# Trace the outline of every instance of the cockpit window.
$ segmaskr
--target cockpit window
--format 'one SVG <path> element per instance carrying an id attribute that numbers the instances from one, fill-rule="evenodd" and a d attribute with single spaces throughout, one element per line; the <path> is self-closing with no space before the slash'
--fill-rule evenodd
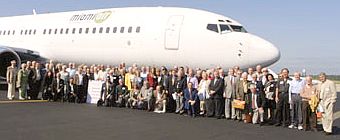
<path id="1" fill-rule="evenodd" d="M 219 33 L 217 24 L 208 24 L 207 27 L 207 29 L 214 32 Z"/>
<path id="2" fill-rule="evenodd" d="M 244 27 L 235 25 L 230 25 L 233 30 L 233 31 L 238 32 L 242 32 L 247 33 L 247 32 Z"/>
<path id="3" fill-rule="evenodd" d="M 222 24 L 220 24 L 220 26 L 221 34 L 227 33 L 232 31 L 231 30 L 228 25 Z"/>

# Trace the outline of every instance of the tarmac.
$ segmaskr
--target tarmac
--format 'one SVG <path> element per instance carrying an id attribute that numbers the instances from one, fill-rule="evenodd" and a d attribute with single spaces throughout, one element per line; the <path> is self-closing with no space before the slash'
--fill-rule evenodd
<path id="1" fill-rule="evenodd" d="M 170 113 L 162 114 L 124 108 L 96 107 L 95 105 L 52 102 L 38 100 L 32 101 L 5 101 L 7 91 L 1 89 L 0 94 L 0 140 L 65 140 L 69 139 L 76 140 L 92 140 L 97 139 L 101 140 L 108 139 L 121 140 L 119 139 L 130 140 L 137 139 L 135 140 L 183 139 L 190 140 L 194 139 L 198 140 L 205 139 L 217 140 L 221 139 L 252 140 L 263 140 L 267 139 L 284 140 L 291 140 L 300 139 L 317 140 L 340 139 L 340 119 L 336 119 L 333 125 L 334 135 L 326 136 L 321 132 L 300 131 L 281 127 L 269 126 L 262 126 L 250 124 L 246 124 L 241 122 L 222 119 L 208 118 L 199 117 L 195 118 Z M 335 112 L 339 112 L 340 108 L 339 103 L 336 104 Z"/>

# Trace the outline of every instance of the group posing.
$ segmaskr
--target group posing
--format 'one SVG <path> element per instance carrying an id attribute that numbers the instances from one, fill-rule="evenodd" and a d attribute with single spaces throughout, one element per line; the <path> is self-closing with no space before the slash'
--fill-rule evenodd
<path id="1" fill-rule="evenodd" d="M 101 89 L 101 99 L 97 102 L 97 106 L 124 107 L 152 111 L 158 113 L 175 113 L 187 115 L 193 117 L 199 116 L 208 117 L 223 118 L 261 125 L 270 125 L 281 126 L 303 130 L 308 130 L 317 131 L 316 126 L 317 119 L 316 114 L 317 111 L 322 112 L 322 119 L 323 129 L 326 134 L 332 134 L 333 112 L 333 108 L 337 97 L 334 82 L 327 79 L 325 73 L 321 73 L 319 76 L 320 83 L 315 86 L 312 82 L 312 77 L 308 76 L 304 79 L 300 78 L 300 73 L 294 73 L 294 78 L 289 78 L 289 70 L 286 68 L 282 69 L 277 80 L 269 73 L 267 68 L 262 68 L 259 64 L 256 69 L 250 68 L 245 73 L 238 67 L 228 69 L 227 76 L 221 67 L 206 70 L 183 67 L 175 67 L 169 70 L 165 67 L 139 67 L 135 64 L 131 67 L 126 68 L 124 62 L 117 67 L 100 65 L 93 65 L 89 67 L 85 65 L 80 65 L 76 70 L 75 63 L 69 63 L 68 67 L 62 64 L 58 64 L 54 65 L 52 61 L 46 63 L 43 69 L 38 62 L 31 62 L 23 63 L 20 70 L 17 70 L 15 61 L 11 61 L 11 66 L 7 68 L 8 97 L 11 101 L 14 98 L 15 88 L 19 88 L 19 100 L 32 99 L 38 99 L 39 92 L 43 99 L 54 101 L 86 103 L 87 89 L 90 80 L 98 80 L 103 81 Z"/>

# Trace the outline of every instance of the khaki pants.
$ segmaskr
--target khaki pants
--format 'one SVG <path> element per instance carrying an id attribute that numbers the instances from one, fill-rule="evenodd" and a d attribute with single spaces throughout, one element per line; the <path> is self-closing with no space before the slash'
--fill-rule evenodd
<path id="1" fill-rule="evenodd" d="M 322 115 L 322 123 L 324 131 L 327 132 L 331 133 L 332 132 L 333 116 L 333 109 L 334 103 L 330 102 L 325 102 L 323 101 L 319 104 L 321 104 L 323 109 L 324 109 L 324 113 Z"/>
<path id="2" fill-rule="evenodd" d="M 15 84 L 12 83 L 11 85 L 9 82 L 8 87 L 8 93 L 7 97 L 9 100 L 13 100 L 13 99 L 15 96 Z"/>

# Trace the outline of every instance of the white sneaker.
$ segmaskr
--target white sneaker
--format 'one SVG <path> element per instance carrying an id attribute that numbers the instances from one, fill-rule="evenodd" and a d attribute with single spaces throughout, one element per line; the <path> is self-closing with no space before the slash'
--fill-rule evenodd
<path id="1" fill-rule="evenodd" d="M 287 127 L 291 129 L 294 128 L 294 125 L 292 124 Z"/>
<path id="2" fill-rule="evenodd" d="M 300 124 L 298 127 L 298 130 L 303 130 L 303 128 Z"/>

